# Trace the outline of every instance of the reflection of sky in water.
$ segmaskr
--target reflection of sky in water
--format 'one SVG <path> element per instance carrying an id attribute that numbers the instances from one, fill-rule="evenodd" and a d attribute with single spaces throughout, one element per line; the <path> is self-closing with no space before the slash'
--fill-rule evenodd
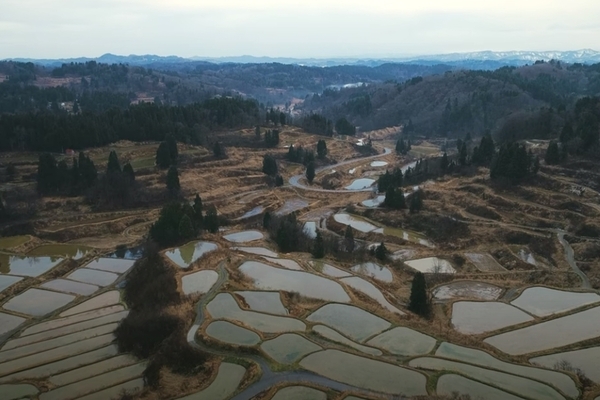
<path id="1" fill-rule="evenodd" d="M 50 257 L 46 256 L 36 257 L 11 255 L 0 253 L 0 273 L 18 275 L 23 276 L 36 277 L 48 271 L 62 261 L 63 259 L 59 257 Z"/>
<path id="2" fill-rule="evenodd" d="M 108 255 L 107 257 L 112 258 L 130 259 L 134 260 L 139 259 L 143 256 L 144 247 L 141 245 L 134 247 L 130 248 L 122 247 L 118 247 L 115 252 Z"/>

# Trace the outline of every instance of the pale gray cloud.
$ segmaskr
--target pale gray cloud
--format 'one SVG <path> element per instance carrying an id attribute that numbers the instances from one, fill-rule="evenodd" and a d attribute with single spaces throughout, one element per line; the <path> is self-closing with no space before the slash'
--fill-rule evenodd
<path id="1" fill-rule="evenodd" d="M 501 1 L 445 0 L 396 1 L 384 0 L 220 0 L 3 0 L 0 9 L 0 58 L 19 57 L 51 58 L 85 56 L 97 56 L 103 53 L 218 56 L 250 54 L 259 56 L 312 57 L 423 54 L 486 50 L 567 50 L 598 47 L 600 4 L 597 0 L 505 0 Z"/>

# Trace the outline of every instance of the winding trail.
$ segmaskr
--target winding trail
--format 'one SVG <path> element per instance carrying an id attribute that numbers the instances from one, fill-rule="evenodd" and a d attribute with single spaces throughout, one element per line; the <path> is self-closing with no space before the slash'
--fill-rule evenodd
<path id="1" fill-rule="evenodd" d="M 341 383 L 307 371 L 302 370 L 298 371 L 292 371 L 274 372 L 263 358 L 257 355 L 241 355 L 237 353 L 213 349 L 195 341 L 196 333 L 204 321 L 205 317 L 204 308 L 228 279 L 228 273 L 222 261 L 217 268 L 218 276 L 217 282 L 213 286 L 199 301 L 196 308 L 196 317 L 194 323 L 187 334 L 187 340 L 190 345 L 203 351 L 220 356 L 242 358 L 252 361 L 259 365 L 262 373 L 260 379 L 232 398 L 232 400 L 247 400 L 266 390 L 280 383 L 309 383 L 335 390 L 340 392 L 349 391 L 366 395 L 372 395 L 373 393 L 369 391 Z M 390 399 L 402 399 L 402 397 L 395 396 L 395 397 L 378 394 L 379 398 Z"/>

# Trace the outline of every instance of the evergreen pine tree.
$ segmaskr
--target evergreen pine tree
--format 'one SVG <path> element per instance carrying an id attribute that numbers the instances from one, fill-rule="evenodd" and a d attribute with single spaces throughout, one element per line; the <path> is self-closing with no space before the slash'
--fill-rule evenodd
<path id="1" fill-rule="evenodd" d="M 355 247 L 355 243 L 353 231 L 352 227 L 349 224 L 346 228 L 344 236 L 344 242 L 345 248 L 347 252 L 351 253 L 353 252 Z"/>
<path id="2" fill-rule="evenodd" d="M 218 141 L 216 141 L 213 147 L 213 153 L 216 158 L 225 158 L 226 156 L 226 154 L 224 146 Z"/>
<path id="3" fill-rule="evenodd" d="M 180 239 L 184 239 L 185 240 L 193 238 L 195 235 L 195 231 L 192 222 L 190 218 L 187 214 L 183 214 L 178 227 L 178 234 Z"/>
<path id="4" fill-rule="evenodd" d="M 410 298 L 409 303 L 409 310 L 423 317 L 427 317 L 430 312 L 430 307 L 429 300 L 427 295 L 427 291 L 425 277 L 423 273 L 417 272 L 414 277 L 412 282 Z"/>
<path id="5" fill-rule="evenodd" d="M 262 172 L 267 175 L 269 176 L 273 176 L 277 175 L 278 171 L 278 168 L 277 163 L 275 159 L 272 155 L 268 154 L 266 154 L 263 158 Z"/>
<path id="6" fill-rule="evenodd" d="M 560 153 L 558 145 L 559 144 L 555 141 L 551 141 L 547 149 L 545 156 L 545 161 L 547 165 L 555 165 L 560 163 Z"/>
<path id="7" fill-rule="evenodd" d="M 203 206 L 202 201 L 199 195 L 200 194 L 196 194 L 194 201 L 193 207 L 194 211 L 194 224 L 198 230 L 202 228 L 203 224 Z"/>
<path id="8" fill-rule="evenodd" d="M 325 255 L 325 247 L 323 238 L 321 233 L 318 229 L 317 231 L 315 241 L 313 247 L 312 254 L 314 258 L 319 259 L 323 258 Z"/>
<path id="9" fill-rule="evenodd" d="M 449 163 L 448 157 L 446 152 L 445 151 L 441 159 L 440 160 L 440 168 L 442 172 L 442 173 L 446 173 L 448 171 Z"/>
<path id="10" fill-rule="evenodd" d="M 261 138 L 261 131 L 260 126 L 257 125 L 255 128 L 255 136 L 257 140 L 260 140 Z"/>
<path id="11" fill-rule="evenodd" d="M 131 164 L 130 163 L 126 163 L 123 167 L 123 172 L 128 178 L 131 183 L 135 182 L 135 173 L 133 168 Z"/>
<path id="12" fill-rule="evenodd" d="M 328 152 L 326 142 L 323 140 L 319 140 L 317 144 L 317 155 L 319 159 L 324 159 Z"/>
<path id="13" fill-rule="evenodd" d="M 410 212 L 413 213 L 417 213 L 422 210 L 423 206 L 423 193 L 421 189 L 419 189 L 414 192 L 411 196 L 410 207 Z"/>
<path id="14" fill-rule="evenodd" d="M 315 177 L 316 176 L 314 163 L 312 162 L 310 162 L 307 167 L 306 172 L 306 177 L 309 183 L 312 184 Z"/>
<path id="15" fill-rule="evenodd" d="M 107 172 L 106 170 L 107 175 L 118 174 L 122 172 L 122 171 L 118 157 L 115 151 L 111 151 L 109 155 L 107 167 Z"/>
<path id="16" fill-rule="evenodd" d="M 176 164 L 178 159 L 178 152 L 177 143 L 173 135 L 169 134 L 166 138 L 166 145 L 169 153 L 170 161 L 171 164 Z"/>
<path id="17" fill-rule="evenodd" d="M 39 155 L 38 167 L 37 174 L 37 188 L 38 192 L 42 194 L 46 194 L 56 190 L 57 186 L 57 166 L 56 159 L 50 153 L 44 153 Z"/>
<path id="18" fill-rule="evenodd" d="M 156 155 L 156 164 L 159 168 L 164 169 L 168 168 L 171 164 L 171 157 L 168 146 L 166 142 L 161 142 L 157 150 Z"/>
<path id="19" fill-rule="evenodd" d="M 211 205 L 208 209 L 204 220 L 205 229 L 212 233 L 217 233 L 219 229 L 219 220 L 216 208 L 215 206 Z"/>
<path id="20" fill-rule="evenodd" d="M 459 150 L 459 163 L 461 166 L 465 166 L 467 163 L 468 152 L 466 142 L 462 142 L 461 146 Z"/>
<path id="21" fill-rule="evenodd" d="M 384 261 L 386 260 L 388 251 L 384 243 L 382 241 L 379 246 L 378 245 L 375 251 L 375 255 L 378 260 Z"/>
<path id="22" fill-rule="evenodd" d="M 167 174 L 166 185 L 168 189 L 172 196 L 177 196 L 179 193 L 181 188 L 180 185 L 179 176 L 178 171 L 176 166 L 172 165 L 169 169 Z"/>
<path id="23" fill-rule="evenodd" d="M 275 178 L 275 186 L 280 187 L 284 185 L 284 181 L 282 176 L 281 175 L 277 175 Z"/>
<path id="24" fill-rule="evenodd" d="M 263 227 L 264 229 L 268 229 L 271 223 L 271 221 L 272 217 L 270 212 L 268 211 L 267 210 L 263 216 Z"/>

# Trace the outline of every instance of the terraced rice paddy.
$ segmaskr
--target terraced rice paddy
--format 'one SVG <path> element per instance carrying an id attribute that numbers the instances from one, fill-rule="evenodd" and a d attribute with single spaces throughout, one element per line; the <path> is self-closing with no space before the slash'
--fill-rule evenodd
<path id="1" fill-rule="evenodd" d="M 600 307 L 596 307 L 591 309 L 513 331 L 494 336 L 486 339 L 485 342 L 508 354 L 515 355 L 527 354 L 544 351 L 569 345 L 586 340 L 600 337 L 600 324 L 597 323 L 600 319 Z"/>
<path id="2" fill-rule="evenodd" d="M 502 288 L 482 282 L 468 281 L 462 281 L 458 282 L 454 282 L 446 285 L 439 286 L 433 290 L 433 295 L 436 300 L 442 300 L 462 299 L 460 298 L 487 301 L 497 300 L 503 292 Z"/>
<path id="3" fill-rule="evenodd" d="M 0 313 L 0 337 L 5 334 L 10 332 L 14 330 L 24 323 L 26 320 L 25 318 L 1 312 Z"/>
<path id="4" fill-rule="evenodd" d="M 281 389 L 273 396 L 271 400 L 327 400 L 327 395 L 323 392 L 312 388 L 300 386 L 292 386 Z"/>
<path id="5" fill-rule="evenodd" d="M 342 277 L 346 277 L 351 276 L 351 274 L 338 268 L 322 262 L 323 261 L 311 261 L 311 264 L 316 271 L 331 277 L 337 278 Z"/>
<path id="6" fill-rule="evenodd" d="M 113 290 L 101 294 L 83 302 L 61 313 L 60 316 L 64 317 L 85 312 L 96 309 L 118 304 L 120 301 L 120 294 L 118 290 Z"/>
<path id="7" fill-rule="evenodd" d="M 109 272 L 102 271 L 93 269 L 81 268 L 66 276 L 68 279 L 100 286 L 103 287 L 111 285 L 119 278 L 119 275 Z"/>
<path id="8" fill-rule="evenodd" d="M 270 262 L 283 267 L 287 269 L 293 270 L 297 270 L 302 271 L 303 269 L 296 261 L 288 259 L 276 258 L 262 257 L 266 260 Z"/>
<path id="9" fill-rule="evenodd" d="M 263 352 L 264 352 L 271 358 L 281 364 L 292 364 L 308 354 L 313 353 L 322 349 L 321 347 L 297 334 L 283 334 L 274 339 L 266 341 L 260 346 Z"/>
<path id="10" fill-rule="evenodd" d="M 96 292 L 100 288 L 97 286 L 74 281 L 63 279 L 57 279 L 43 283 L 40 287 L 57 291 L 65 293 L 69 293 L 79 295 L 90 295 Z"/>
<path id="11" fill-rule="evenodd" d="M 424 375 L 409 369 L 335 350 L 324 350 L 307 356 L 299 363 L 303 368 L 334 380 L 364 389 L 391 394 L 401 394 L 408 396 L 426 395 L 426 379 Z"/>
<path id="12" fill-rule="evenodd" d="M 23 277 L 18 277 L 6 275 L 0 275 L 0 293 L 11 286 L 20 281 L 24 279 Z"/>
<path id="13" fill-rule="evenodd" d="M 374 198 L 363 201 L 361 204 L 366 207 L 373 208 L 379 207 L 383 203 L 385 199 L 384 195 L 380 196 L 378 196 Z"/>
<path id="14" fill-rule="evenodd" d="M 108 258 L 99 258 L 89 263 L 85 266 L 86 268 L 121 274 L 128 272 L 136 261 L 124 259 Z"/>
<path id="15" fill-rule="evenodd" d="M 228 344 L 247 346 L 252 346 L 260 343 L 261 339 L 256 333 L 226 321 L 214 321 L 207 327 L 206 332 L 207 335 L 215 339 Z"/>
<path id="16" fill-rule="evenodd" d="M 3 309 L 37 317 L 44 316 L 65 306 L 76 298 L 75 296 L 66 294 L 37 289 L 29 289 L 24 292 L 14 297 L 4 304 Z"/>
<path id="17" fill-rule="evenodd" d="M 455 329 L 464 334 L 479 334 L 496 330 L 510 326 L 526 322 L 533 321 L 533 317 L 516 308 L 504 303 L 496 302 L 475 302 L 461 301 L 453 304 L 452 315 L 452 323 Z"/>
<path id="18" fill-rule="evenodd" d="M 553 368 L 560 367 L 561 363 L 567 362 L 572 368 L 580 369 L 588 378 L 597 383 L 600 383 L 600 347 L 593 347 L 582 349 L 559 353 L 533 358 L 529 360 L 532 363 L 540 365 L 547 368 Z"/>
<path id="19" fill-rule="evenodd" d="M 543 382 L 554 387 L 570 397 L 575 398 L 579 395 L 579 391 L 574 381 L 568 375 L 555 371 L 513 364 L 499 360 L 491 355 L 483 351 L 459 346 L 444 342 L 439 347 L 436 352 L 436 356 L 446 358 L 493 369 L 523 377 L 532 379 Z"/>
<path id="20" fill-rule="evenodd" d="M 219 367 L 217 376 L 206 389 L 188 396 L 182 397 L 181 400 L 224 400 L 230 397 L 235 391 L 241 382 L 246 372 L 246 369 L 240 365 L 223 362 Z"/>
<path id="21" fill-rule="evenodd" d="M 415 260 L 405 261 L 405 264 L 417 271 L 423 273 L 432 273 L 453 274 L 457 272 L 447 260 L 440 259 L 436 257 L 430 257 L 428 258 L 419 259 Z"/>
<path id="22" fill-rule="evenodd" d="M 250 309 L 254 311 L 280 315 L 287 315 L 288 313 L 281 301 L 280 292 L 267 292 L 245 291 L 239 291 L 234 294 L 242 299 L 242 304 L 246 304 Z"/>
<path id="23" fill-rule="evenodd" d="M 181 247 L 166 252 L 165 255 L 178 266 L 182 268 L 188 268 L 193 263 L 207 253 L 217 249 L 217 245 L 213 243 L 198 241 L 189 243 Z"/>
<path id="24" fill-rule="evenodd" d="M 350 298 L 341 286 L 336 282 L 310 273 L 299 271 L 286 270 L 269 266 L 262 263 L 251 261 L 247 261 L 238 268 L 243 274 L 254 280 L 254 286 L 263 290 L 274 290 L 281 291 L 296 292 L 304 296 L 328 301 L 343 302 L 349 302 Z"/>
<path id="25" fill-rule="evenodd" d="M 461 373 L 482 383 L 494 386 L 512 393 L 518 393 L 523 396 L 536 399 L 564 400 L 564 397 L 557 391 L 551 387 L 542 383 L 514 375 L 461 363 L 428 357 L 410 360 L 409 366 L 426 370 L 439 371 L 449 371 Z"/>
<path id="26" fill-rule="evenodd" d="M 305 208 L 309 206 L 309 204 L 307 201 L 300 199 L 290 199 L 286 200 L 283 206 L 275 212 L 275 215 L 280 216 L 286 215 L 291 213 Z"/>
<path id="27" fill-rule="evenodd" d="M 35 386 L 27 384 L 6 384 L 4 385 L 0 385 L 0 395 L 1 393 L 4 400 L 15 400 L 37 395 L 39 391 Z"/>
<path id="28" fill-rule="evenodd" d="M 476 268 L 483 272 L 504 272 L 507 270 L 499 264 L 492 256 L 488 254 L 470 253 L 465 253 L 465 256 L 474 264 Z"/>
<path id="29" fill-rule="evenodd" d="M 393 282 L 393 276 L 389 268 L 381 266 L 375 263 L 371 262 L 368 262 L 354 266 L 351 270 L 356 273 L 363 275 L 369 276 L 377 280 L 384 282 L 389 283 Z"/>
<path id="30" fill-rule="evenodd" d="M 251 311 L 242 310 L 234 299 L 231 294 L 225 293 L 219 293 L 207 306 L 207 310 L 213 319 L 226 319 L 232 321 L 237 321 L 257 331 L 267 333 L 278 333 L 294 331 L 305 331 L 306 328 L 304 323 L 296 319 L 278 316 L 274 316 Z"/>
<path id="31" fill-rule="evenodd" d="M 35 257 L 15 255 L 0 253 L 0 273 L 20 276 L 25 277 L 37 277 L 45 273 L 63 261 L 63 258 L 53 257 Z"/>
<path id="32" fill-rule="evenodd" d="M 27 243 L 31 240 L 31 237 L 27 235 L 22 235 L 24 236 L 16 236 L 6 237 L 0 238 L 0 249 L 11 249 L 17 247 L 18 247 Z"/>
<path id="33" fill-rule="evenodd" d="M 369 188 L 373 186 L 375 182 L 375 180 L 370 178 L 360 178 L 355 180 L 352 183 L 344 188 L 347 190 L 361 190 Z"/>
<path id="34" fill-rule="evenodd" d="M 572 310 L 583 306 L 600 302 L 600 295 L 593 293 L 582 293 L 570 292 L 542 287 L 534 287 L 526 289 L 516 300 L 511 302 L 511 304 L 539 317 L 543 317 Z"/>
<path id="35" fill-rule="evenodd" d="M 363 293 L 372 298 L 384 308 L 391 312 L 401 315 L 405 315 L 405 313 L 401 311 L 390 303 L 384 296 L 379 289 L 369 282 L 361 278 L 355 277 L 340 278 L 340 282 L 342 282 L 356 290 Z"/>
<path id="36" fill-rule="evenodd" d="M 445 374 L 438 379 L 436 391 L 438 395 L 443 395 L 450 396 L 454 393 L 458 393 L 468 395 L 472 398 L 478 399 L 479 398 L 489 400 L 523 400 L 521 398 L 490 386 L 471 380 L 459 375 L 451 374 Z"/>
<path id="37" fill-rule="evenodd" d="M 203 270 L 190 274 L 182 276 L 182 290 L 184 294 L 188 295 L 198 293 L 202 294 L 208 292 L 218 280 L 218 274 L 216 271 L 208 270 Z"/>
<path id="38" fill-rule="evenodd" d="M 238 243 L 244 243 L 262 239 L 265 237 L 261 232 L 252 230 L 254 231 L 246 231 L 234 233 L 223 236 L 223 238 L 231 242 Z"/>
<path id="39" fill-rule="evenodd" d="M 388 321 L 367 312 L 357 307 L 340 304 L 327 304 L 316 311 L 307 318 L 307 321 L 322 323 L 342 333 L 352 339 L 361 342 L 374 335 L 388 329 L 391 325 Z"/>
<path id="40" fill-rule="evenodd" d="M 391 354 L 403 356 L 412 356 L 428 354 L 432 351 L 436 344 L 436 339 L 405 327 L 397 327 L 381 334 L 369 340 L 367 344 L 384 350 Z"/>
<path id="41" fill-rule="evenodd" d="M 92 250 L 90 247 L 70 244 L 45 244 L 47 245 L 42 245 L 35 248 L 28 253 L 28 256 L 38 257 L 41 256 L 45 256 L 67 258 L 71 258 L 75 260 L 79 260 Z"/>
<path id="42" fill-rule="evenodd" d="M 338 332 L 326 326 L 322 325 L 315 325 L 312 330 L 317 333 L 323 337 L 333 342 L 342 344 L 369 355 L 378 356 L 382 355 L 382 352 L 380 350 L 370 347 L 361 345 L 349 339 Z"/>
<path id="43" fill-rule="evenodd" d="M 258 247 L 234 247 L 233 250 L 241 251 L 246 253 L 258 255 L 267 257 L 276 258 L 278 257 L 278 254 L 266 248 Z"/>

